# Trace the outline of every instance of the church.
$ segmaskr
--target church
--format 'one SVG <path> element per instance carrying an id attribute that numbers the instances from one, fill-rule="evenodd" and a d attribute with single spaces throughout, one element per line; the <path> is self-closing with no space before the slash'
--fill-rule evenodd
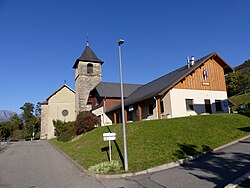
<path id="1" fill-rule="evenodd" d="M 125 122 L 142 121 L 156 119 L 171 118 L 195 115 L 222 113 L 229 113 L 225 79 L 225 75 L 233 69 L 216 53 L 214 52 L 197 60 L 192 56 L 184 66 L 173 71 L 148 83 L 142 85 L 138 84 L 123 84 L 124 92 L 125 118 Z M 49 139 L 54 137 L 54 131 L 53 120 L 74 121 L 79 112 L 84 111 L 90 111 L 100 118 L 102 126 L 120 123 L 122 122 L 121 106 L 120 83 L 102 82 L 102 64 L 105 62 L 98 58 L 87 42 L 87 44 L 81 56 L 75 62 L 73 66 L 75 70 L 75 90 L 65 84 L 57 90 L 41 103 L 42 107 L 41 118 L 41 139 Z"/>

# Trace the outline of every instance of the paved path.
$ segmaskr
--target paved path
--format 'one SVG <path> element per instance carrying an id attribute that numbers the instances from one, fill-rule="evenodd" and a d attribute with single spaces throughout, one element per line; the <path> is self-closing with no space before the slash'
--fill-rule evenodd
<path id="1" fill-rule="evenodd" d="M 57 187 L 64 188 L 76 188 L 84 187 L 89 188 L 94 187 L 120 188 L 124 187 L 129 188 L 160 188 L 164 187 L 175 188 L 188 187 L 197 188 L 223 187 L 238 177 L 250 170 L 250 138 L 234 145 L 179 167 L 149 174 L 137 176 L 118 179 L 112 179 L 96 178 L 90 177 L 80 170 L 52 146 L 46 141 L 22 142 L 12 144 L 6 151 L 0 154 L 0 188 L 44 188 L 52 188 Z"/>

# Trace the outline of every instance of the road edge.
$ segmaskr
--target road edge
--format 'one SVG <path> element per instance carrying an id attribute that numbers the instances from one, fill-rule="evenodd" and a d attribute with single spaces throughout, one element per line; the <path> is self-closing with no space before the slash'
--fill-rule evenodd
<path id="1" fill-rule="evenodd" d="M 49 144 L 55 148 L 69 160 L 82 172 L 84 172 L 86 175 L 91 176 L 97 178 L 122 178 L 140 175 L 156 172 L 169 169 L 172 168 L 177 167 L 190 161 L 197 159 L 206 155 L 210 153 L 219 151 L 220 150 L 235 144 L 243 140 L 250 138 L 250 135 L 246 135 L 248 136 L 243 137 L 216 148 L 215 149 L 204 152 L 198 153 L 192 156 L 187 157 L 179 160 L 158 166 L 147 169 L 142 171 L 131 173 L 117 174 L 111 175 L 95 174 L 91 173 L 80 165 L 66 154 L 59 148 L 48 140 L 47 141 Z M 234 188 L 232 187 L 226 187 L 229 188 Z"/>

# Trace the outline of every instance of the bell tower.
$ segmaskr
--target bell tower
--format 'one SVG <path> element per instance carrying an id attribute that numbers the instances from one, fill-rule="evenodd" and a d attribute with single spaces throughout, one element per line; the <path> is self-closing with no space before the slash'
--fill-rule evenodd
<path id="1" fill-rule="evenodd" d="M 76 106 L 76 115 L 77 115 L 82 111 L 87 111 L 91 110 L 91 106 L 88 102 L 89 93 L 95 86 L 101 82 L 102 78 L 102 65 L 104 62 L 98 58 L 90 47 L 88 42 L 87 40 L 87 44 L 82 54 L 75 62 L 73 66 L 75 70 L 75 92 L 76 96 L 75 100 Z"/>

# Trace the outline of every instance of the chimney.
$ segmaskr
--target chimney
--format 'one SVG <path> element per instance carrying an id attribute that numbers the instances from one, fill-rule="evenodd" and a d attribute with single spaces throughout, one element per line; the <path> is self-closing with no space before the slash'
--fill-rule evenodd
<path id="1" fill-rule="evenodd" d="M 190 68 L 190 60 L 188 56 L 186 57 L 187 59 L 187 67 Z"/>
<path id="2" fill-rule="evenodd" d="M 195 60 L 194 56 L 191 56 L 190 65 L 193 66 L 195 62 Z"/>

